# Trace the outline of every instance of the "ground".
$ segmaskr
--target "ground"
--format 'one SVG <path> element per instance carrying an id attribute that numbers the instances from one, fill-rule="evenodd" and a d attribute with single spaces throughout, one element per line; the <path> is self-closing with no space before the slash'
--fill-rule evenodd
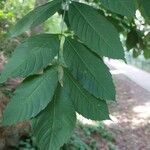
<path id="1" fill-rule="evenodd" d="M 115 80 L 117 91 L 117 104 L 118 105 L 114 104 L 110 107 L 110 111 L 112 116 L 112 121 L 114 118 L 114 123 L 108 125 L 109 128 L 115 133 L 117 137 L 116 136 L 117 145 L 119 150 L 150 150 L 150 141 L 149 143 L 150 137 L 150 93 L 144 89 L 140 87 L 125 76 L 121 74 L 113 76 Z"/>

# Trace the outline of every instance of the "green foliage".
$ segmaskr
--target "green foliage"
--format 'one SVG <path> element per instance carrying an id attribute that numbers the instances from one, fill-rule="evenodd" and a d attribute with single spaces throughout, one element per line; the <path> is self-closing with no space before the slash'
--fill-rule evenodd
<path id="1" fill-rule="evenodd" d="M 109 72 L 109 70 L 100 57 L 97 56 L 92 53 L 89 49 L 79 42 L 68 38 L 67 37 L 64 46 L 64 58 L 68 67 L 68 68 L 72 73 L 75 78 L 80 81 L 84 88 L 94 95 L 99 98 L 110 100 L 115 100 L 115 88 L 112 81 L 111 75 Z M 96 67 L 99 66 L 98 68 Z"/>
<path id="2" fill-rule="evenodd" d="M 34 0 L 29 0 L 31 1 L 26 0 L 22 1 L 18 0 L 13 1 L 15 0 L 4 0 L 0 2 L 0 31 L 2 32 L 6 32 L 8 28 L 12 26 L 16 21 L 17 20 L 23 16 L 27 13 L 33 8 Z"/>
<path id="3" fill-rule="evenodd" d="M 149 48 L 149 39 L 147 38 L 149 34 L 145 35 L 147 36 L 143 35 L 146 34 L 142 31 L 138 29 L 133 28 L 128 32 L 126 42 L 126 46 L 128 51 L 133 50 L 133 57 L 135 58 L 142 54 L 144 54 L 144 56 L 146 59 L 150 58 L 149 55 L 150 55 Z"/>
<path id="4" fill-rule="evenodd" d="M 3 82 L 12 77 L 25 77 L 24 81 L 17 88 L 12 97 L 11 101 L 7 106 L 4 112 L 3 124 L 13 124 L 31 118 L 33 130 L 33 135 L 40 149 L 45 150 L 57 150 L 67 141 L 74 129 L 76 119 L 75 112 L 79 113 L 85 117 L 94 120 L 102 120 L 109 119 L 109 113 L 107 105 L 107 100 L 115 101 L 115 90 L 111 75 L 108 69 L 101 57 L 106 56 L 110 58 L 120 59 L 124 59 L 124 52 L 122 44 L 120 41 L 118 31 L 122 33 L 130 32 L 129 31 L 132 21 L 127 19 L 134 16 L 135 9 L 136 7 L 133 1 L 128 8 L 129 3 L 125 6 L 131 11 L 126 11 L 123 9 L 116 9 L 113 5 L 109 6 L 110 11 L 104 10 L 98 5 L 99 3 L 92 2 L 88 3 L 75 2 L 68 0 L 54 0 L 36 8 L 20 20 L 14 28 L 10 32 L 12 38 L 44 22 L 55 13 L 59 13 L 62 19 L 61 28 L 61 32 L 57 34 L 41 34 L 30 37 L 17 47 L 11 59 L 9 60 L 1 74 L 0 81 Z M 117 30 L 118 25 L 125 30 Z M 121 14 L 121 16 L 116 14 L 110 13 L 111 11 Z M 64 23 L 68 26 L 67 30 Z M 100 1 L 105 5 L 104 1 Z M 97 6 L 97 8 L 92 6 Z"/>
<path id="5" fill-rule="evenodd" d="M 146 0 L 139 0 L 140 7 L 142 15 L 143 15 L 146 20 L 146 21 L 150 23 L 150 11 L 149 7 L 150 5 L 150 1 Z"/>
<path id="6" fill-rule="evenodd" d="M 40 148 L 43 150 L 58 150 L 68 139 L 71 135 L 75 126 L 76 118 L 76 116 L 74 108 L 69 98 L 69 96 L 62 87 L 58 86 L 58 87 L 53 98 L 53 101 L 50 103 L 49 104 L 46 109 L 39 114 L 34 120 L 33 118 L 33 132 L 34 132 L 38 143 Z"/>
<path id="7" fill-rule="evenodd" d="M 50 63 L 51 63 L 54 58 L 58 52 L 59 48 L 59 40 L 57 35 L 44 34 L 40 34 L 29 38 L 23 43 L 19 46 L 17 47 L 10 60 L 6 65 L 0 77 L 0 82 L 4 82 L 7 78 L 11 77 L 15 77 L 19 76 L 22 77 L 26 77 L 32 74 L 36 73 L 41 70 L 40 69 L 44 68 Z"/>
<path id="8" fill-rule="evenodd" d="M 103 139 L 103 141 L 106 141 L 106 145 L 104 145 L 110 149 L 108 150 L 117 150 L 116 145 L 115 136 L 112 132 L 107 129 L 103 123 L 98 123 L 94 125 L 86 125 L 79 122 L 76 127 L 76 129 L 74 133 L 70 139 L 61 149 L 62 150 L 96 150 L 101 148 L 97 145 L 100 145 L 101 139 Z"/>
<path id="9" fill-rule="evenodd" d="M 128 33 L 126 43 L 128 50 L 133 49 L 131 48 L 136 48 L 144 46 L 144 44 L 142 38 L 142 34 L 139 32 L 141 31 L 135 30 L 134 29 L 132 30 Z"/>
<path id="10" fill-rule="evenodd" d="M 109 119 L 108 113 L 109 114 L 106 102 L 100 99 L 98 99 L 93 96 L 85 90 L 83 88 L 77 81 L 77 80 L 74 79 L 69 72 L 65 70 L 64 75 L 64 87 L 63 87 L 66 93 L 70 94 L 70 101 L 71 99 L 73 103 L 76 111 L 80 114 L 89 119 L 96 120 L 100 120 Z"/>
<path id="11" fill-rule="evenodd" d="M 100 0 L 101 4 L 109 10 L 118 14 L 122 14 L 121 15 L 129 17 L 129 18 L 134 17 L 136 8 L 135 5 L 135 1 L 133 0 L 112 0 L 114 1 L 110 0 L 101 0 L 101 2 Z"/>
<path id="12" fill-rule="evenodd" d="M 26 38 L 26 34 L 23 34 L 23 36 L 18 37 L 14 39 L 9 39 L 8 40 L 7 35 L 9 28 L 15 24 L 17 20 L 21 18 L 26 14 L 33 8 L 35 0 L 29 0 L 31 1 L 25 0 L 2 0 L 0 3 L 0 42 L 0 51 L 4 53 L 5 56 L 10 56 L 18 44 Z"/>
<path id="13" fill-rule="evenodd" d="M 150 58 L 150 33 L 148 34 L 147 34 L 145 38 L 146 42 L 146 48 L 144 50 L 144 54 L 145 58 L 148 58 L 146 59 Z"/>
<path id="14" fill-rule="evenodd" d="M 128 29 L 126 45 L 127 46 L 127 50 L 133 50 L 133 57 L 137 57 L 142 54 L 144 54 L 144 56 L 147 60 L 148 59 L 150 58 L 150 53 L 148 43 L 147 37 L 149 33 L 150 14 L 150 8 L 149 10 L 150 5 L 150 1 L 144 0 L 137 0 L 137 7 L 141 14 L 144 19 L 141 19 L 141 16 L 138 16 L 140 20 L 137 20 L 138 18 L 137 18 L 130 23 L 131 24 L 132 24 L 129 30 Z M 138 24 L 136 24 L 136 20 L 137 22 L 138 21 Z M 140 27 L 143 26 L 143 29 Z"/>
<path id="15" fill-rule="evenodd" d="M 84 43 L 85 44 L 93 51 L 99 55 L 102 56 L 106 56 L 112 58 L 124 59 L 124 55 L 123 50 L 121 43 L 119 39 L 119 36 L 116 29 L 114 27 L 109 21 L 99 14 L 97 10 L 87 5 L 79 3 L 73 2 L 70 6 L 70 8 L 68 14 L 69 19 L 71 27 L 73 30 Z"/>
<path id="16" fill-rule="evenodd" d="M 26 120 L 36 116 L 41 110 L 43 110 L 52 99 L 55 89 L 57 85 L 58 80 L 57 75 L 57 71 L 54 69 L 56 68 L 49 68 L 43 72 L 45 73 L 41 75 L 35 75 L 25 79 L 22 84 L 18 87 L 14 94 L 11 101 L 7 106 L 4 113 L 4 118 L 3 123 L 6 125 L 15 123 L 19 121 Z M 13 111 L 13 116 L 11 116 L 11 115 Z"/>
<path id="17" fill-rule="evenodd" d="M 62 33 L 61 32 L 61 26 L 60 26 L 62 18 L 61 17 L 57 12 L 56 14 L 51 17 L 45 22 L 43 26 L 44 26 L 45 33 L 46 32 L 56 34 Z"/>

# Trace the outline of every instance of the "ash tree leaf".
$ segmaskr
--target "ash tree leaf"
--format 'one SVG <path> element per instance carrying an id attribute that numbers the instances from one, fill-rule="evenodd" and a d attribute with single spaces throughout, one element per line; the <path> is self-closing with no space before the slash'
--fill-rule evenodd
<path id="1" fill-rule="evenodd" d="M 18 36 L 19 35 L 31 28 L 32 28 L 44 22 L 45 21 L 54 14 L 61 8 L 61 5 L 62 1 L 60 0 L 54 0 L 51 2 L 49 2 L 43 5 L 36 8 L 30 12 L 19 21 L 18 22 L 10 31 L 9 35 L 12 37 Z"/>
<path id="2" fill-rule="evenodd" d="M 136 5 L 134 1 L 135 0 L 100 0 L 101 4 L 107 9 L 118 14 L 129 17 L 130 18 L 134 17 L 136 9 Z"/>
<path id="3" fill-rule="evenodd" d="M 0 77 L 0 81 L 1 83 L 6 81 L 8 78 L 13 77 L 25 77 L 35 73 L 44 67 L 45 67 L 50 63 L 51 63 L 54 58 L 57 54 L 59 49 L 59 39 L 57 35 L 45 34 L 41 34 L 28 38 L 26 41 L 16 48 L 15 52 L 14 52 L 12 57 L 5 66 L 3 71 L 2 72 Z"/>
<path id="4" fill-rule="evenodd" d="M 68 72 L 70 71 L 65 70 L 64 77 L 64 92 L 65 90 L 67 94 L 68 92 L 69 98 L 70 101 L 71 99 L 73 103 L 76 111 L 83 116 L 89 119 L 96 120 L 100 121 L 103 120 L 109 119 L 109 113 L 108 108 L 105 100 L 98 99 L 85 90 L 77 80 L 73 78 L 73 76 Z"/>
<path id="5" fill-rule="evenodd" d="M 5 125 L 12 124 L 35 117 L 38 113 L 44 109 L 52 99 L 53 97 L 54 92 L 57 86 L 58 80 L 58 76 L 57 71 L 56 69 L 52 67 L 48 67 L 45 72 L 41 75 L 37 75 L 31 76 L 25 79 L 21 85 L 17 88 L 10 102 L 7 106 L 4 112 L 3 119 L 3 124 Z M 12 114 L 13 112 L 13 116 Z"/>
<path id="6" fill-rule="evenodd" d="M 72 103 L 70 99 L 67 94 L 67 93 L 64 92 L 63 88 L 62 88 L 58 86 L 58 89 L 57 89 L 52 102 L 50 102 L 46 109 L 39 114 L 34 120 L 33 118 L 33 134 L 35 137 L 37 143 L 41 149 L 42 150 L 59 150 L 59 149 L 68 139 L 71 135 L 75 126 L 76 120 L 76 116 L 74 108 Z"/>
<path id="7" fill-rule="evenodd" d="M 99 14 L 97 10 L 85 4 L 74 2 L 70 5 L 70 6 L 68 14 L 69 20 L 69 21 L 71 28 L 84 43 L 85 44 L 92 50 L 99 55 L 117 59 L 124 59 L 124 53 L 122 45 L 119 38 L 119 35 L 116 29 L 106 18 Z"/>
<path id="8" fill-rule="evenodd" d="M 101 58 L 97 56 L 93 53 L 86 47 L 82 44 L 75 40 L 69 39 L 71 38 L 66 38 L 66 40 L 64 46 L 64 56 L 66 64 L 73 75 L 83 86 L 83 87 L 91 93 L 96 97 L 103 99 L 110 100 L 115 100 L 115 94 L 116 94 L 114 85 L 112 79 L 112 77 L 107 66 L 104 63 Z"/>

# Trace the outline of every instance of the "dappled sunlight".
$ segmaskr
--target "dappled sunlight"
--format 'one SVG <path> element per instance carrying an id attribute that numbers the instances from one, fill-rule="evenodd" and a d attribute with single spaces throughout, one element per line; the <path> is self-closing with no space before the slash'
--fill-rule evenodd
<path id="1" fill-rule="evenodd" d="M 122 70 L 112 70 L 110 71 L 112 75 L 124 74 L 123 73 L 125 72 Z"/>
<path id="2" fill-rule="evenodd" d="M 97 122 L 89 119 L 87 119 L 82 116 L 78 114 L 77 115 L 77 120 L 83 124 L 86 125 L 86 124 L 89 125 L 97 125 Z"/>
<path id="3" fill-rule="evenodd" d="M 119 122 L 119 121 L 116 116 L 110 115 L 110 120 L 107 120 L 103 121 L 105 125 L 109 126 L 118 124 Z"/>
<path id="4" fill-rule="evenodd" d="M 132 128 L 134 128 L 141 127 L 145 125 L 146 124 L 148 123 L 144 120 L 146 119 L 138 118 L 134 118 L 131 120 Z"/>
<path id="5" fill-rule="evenodd" d="M 134 112 L 138 114 L 136 115 L 140 118 L 141 118 L 145 119 L 150 118 L 150 102 L 148 102 L 143 105 L 135 106 L 133 109 Z"/>
<path id="6" fill-rule="evenodd" d="M 129 118 L 123 117 L 121 120 L 120 117 L 126 115 L 124 114 L 118 115 L 116 114 L 110 115 L 110 120 L 106 120 L 102 122 L 107 126 L 111 128 L 113 127 L 114 128 L 118 128 L 118 129 L 120 128 L 122 123 L 128 124 L 129 125 L 133 128 L 136 128 L 141 127 L 149 123 L 150 123 L 149 117 L 150 119 L 150 102 L 149 102 L 145 103 L 145 104 L 133 107 L 131 111 L 134 112 L 131 114 L 135 117 L 133 118 L 131 115 Z M 77 113 L 77 118 L 82 124 L 89 125 L 97 125 L 98 122 L 97 121 L 93 121 L 89 119 L 87 119 L 82 116 L 78 114 Z"/>
<path id="7" fill-rule="evenodd" d="M 85 118 L 81 115 L 77 114 L 77 120 L 83 124 L 92 125 L 96 125 L 100 122 L 99 121 L 95 121 L 88 119 Z M 108 126 L 115 125 L 119 124 L 119 121 L 116 116 L 110 115 L 110 120 L 106 120 L 102 121 L 104 124 Z"/>

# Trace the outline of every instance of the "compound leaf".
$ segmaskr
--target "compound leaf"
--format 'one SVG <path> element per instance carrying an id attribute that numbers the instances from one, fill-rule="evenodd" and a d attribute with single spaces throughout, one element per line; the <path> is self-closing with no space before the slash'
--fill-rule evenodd
<path id="1" fill-rule="evenodd" d="M 150 23 L 150 1 L 148 0 L 139 0 L 140 5 L 140 9 L 143 16 L 145 20 L 149 23 Z"/>

